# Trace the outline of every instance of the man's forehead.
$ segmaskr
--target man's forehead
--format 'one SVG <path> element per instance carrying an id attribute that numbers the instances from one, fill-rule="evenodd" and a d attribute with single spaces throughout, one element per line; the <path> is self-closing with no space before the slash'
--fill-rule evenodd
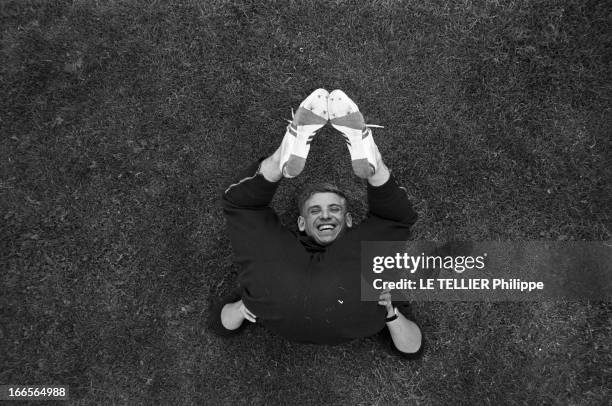
<path id="1" fill-rule="evenodd" d="M 331 205 L 335 204 L 344 206 L 346 201 L 343 197 L 335 193 L 331 192 L 317 192 L 312 195 L 306 202 L 306 207 L 321 206 Z"/>

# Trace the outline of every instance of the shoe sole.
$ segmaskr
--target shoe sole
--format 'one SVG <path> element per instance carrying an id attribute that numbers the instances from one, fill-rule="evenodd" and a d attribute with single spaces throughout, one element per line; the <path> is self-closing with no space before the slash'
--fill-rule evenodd
<path id="1" fill-rule="evenodd" d="M 286 162 L 282 163 L 281 171 L 284 177 L 289 178 L 297 176 L 303 171 L 310 146 L 316 132 L 328 122 L 327 107 L 327 100 L 329 93 L 324 89 L 317 89 L 308 96 L 300 105 L 293 118 L 293 122 L 287 127 L 286 137 L 287 133 L 295 139 L 286 141 L 291 144 L 290 148 L 291 152 Z M 299 127 L 311 127 L 309 130 L 301 129 L 309 135 L 305 138 L 298 130 Z M 304 143 L 304 150 L 300 152 L 294 151 L 298 143 Z M 293 123 L 300 123 L 298 125 Z"/>
<path id="2" fill-rule="evenodd" d="M 374 164 L 369 161 L 365 150 L 373 148 L 370 144 L 372 141 L 371 134 L 371 130 L 365 127 L 365 122 L 361 113 L 357 105 L 342 91 L 337 89 L 331 92 L 329 97 L 330 109 L 329 107 L 330 121 L 333 127 L 341 133 L 347 143 L 347 147 L 351 156 L 351 163 L 355 175 L 361 178 L 369 178 L 376 170 Z M 354 155 L 367 156 L 364 158 L 354 158 Z M 347 128 L 352 134 L 347 135 L 345 132 Z"/>

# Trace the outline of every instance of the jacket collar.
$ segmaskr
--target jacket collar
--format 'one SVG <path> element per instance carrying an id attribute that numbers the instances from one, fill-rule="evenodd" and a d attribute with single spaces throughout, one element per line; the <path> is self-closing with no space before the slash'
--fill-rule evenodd
<path id="1" fill-rule="evenodd" d="M 301 244 L 305 247 L 308 252 L 323 252 L 326 250 L 326 246 L 321 245 L 318 243 L 311 237 L 302 232 L 300 232 L 299 236 L 299 240 Z"/>

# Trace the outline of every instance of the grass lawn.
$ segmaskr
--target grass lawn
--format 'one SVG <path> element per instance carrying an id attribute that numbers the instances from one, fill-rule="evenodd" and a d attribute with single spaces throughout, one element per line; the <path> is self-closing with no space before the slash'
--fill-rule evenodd
<path id="1" fill-rule="evenodd" d="M 428 341 L 426 356 L 414 363 L 396 359 L 371 337 L 339 346 L 300 345 L 278 338 L 255 325 L 229 341 L 215 337 L 204 327 L 209 298 L 229 292 L 237 275 L 218 200 L 240 167 L 275 150 L 291 112 L 314 88 L 342 89 L 358 103 L 368 123 L 385 125 L 374 134 L 386 162 L 409 191 L 420 217 L 412 232 L 414 240 L 562 240 L 599 241 L 611 239 L 611 56 L 610 3 L 605 1 L 267 1 L 7 0 L 0 2 L 0 222 L 1 338 L 0 384 L 69 384 L 72 404 L 381 404 L 608 404 L 612 374 L 611 303 L 579 302 L 483 303 L 416 302 L 412 309 Z M 273 203 L 284 222 L 294 228 L 293 192 L 307 181 L 333 181 L 359 202 L 365 195 L 365 185 L 353 176 L 343 139 L 326 129 L 315 139 L 304 175 L 282 184 Z M 363 217 L 366 206 L 355 203 L 356 214 Z"/>

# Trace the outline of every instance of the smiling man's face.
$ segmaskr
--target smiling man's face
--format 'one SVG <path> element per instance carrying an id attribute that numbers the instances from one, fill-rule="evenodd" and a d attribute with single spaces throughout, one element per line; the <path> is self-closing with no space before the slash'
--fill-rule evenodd
<path id="1" fill-rule="evenodd" d="M 312 195 L 305 203 L 301 214 L 298 218 L 298 228 L 314 239 L 318 243 L 322 245 L 327 245 L 331 243 L 347 228 L 352 226 L 352 219 L 350 213 L 346 211 L 347 206 L 344 198 L 333 192 L 319 192 Z"/>

